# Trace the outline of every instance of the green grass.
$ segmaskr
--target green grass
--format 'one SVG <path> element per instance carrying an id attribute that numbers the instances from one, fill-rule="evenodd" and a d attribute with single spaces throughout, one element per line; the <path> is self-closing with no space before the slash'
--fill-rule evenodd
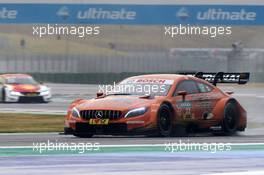
<path id="1" fill-rule="evenodd" d="M 126 56 L 129 54 L 126 50 L 133 51 L 148 49 L 144 51 L 154 51 L 160 49 L 166 51 L 171 48 L 205 48 L 209 47 L 216 48 L 231 48 L 233 42 L 240 40 L 245 43 L 245 47 L 252 48 L 264 48 L 263 35 L 263 27 L 242 27 L 234 26 L 232 29 L 232 35 L 228 36 L 220 36 L 216 38 L 210 38 L 209 36 L 191 35 L 186 35 L 172 38 L 164 35 L 164 26 L 135 26 L 127 25 L 123 26 L 117 25 L 101 25 L 101 34 L 97 36 L 88 36 L 84 38 L 80 38 L 76 36 L 61 36 L 61 40 L 54 36 L 47 36 L 40 38 L 32 34 L 32 25 L 16 25 L 12 26 L 6 25 L 0 25 L 0 39 L 7 40 L 7 47 L 1 48 L 0 53 L 35 54 L 41 53 L 56 54 L 68 53 L 71 54 L 97 56 L 103 57 Z M 22 38 L 26 41 L 26 46 L 23 50 L 20 46 L 20 42 Z M 109 44 L 113 43 L 116 45 L 117 49 L 111 49 Z"/>
<path id="2" fill-rule="evenodd" d="M 0 113 L 0 121 L 1 119 L 0 126 L 0 133 L 5 133 L 26 132 L 61 132 L 63 131 L 64 121 L 64 116 L 60 115 L 49 115 L 29 114 L 25 114 L 5 113 Z"/>
<path id="3" fill-rule="evenodd" d="M 125 56 L 125 53 L 124 53 L 120 51 L 115 51 L 109 48 L 96 46 L 94 43 L 87 43 L 85 44 L 68 39 L 68 40 L 64 38 L 65 39 L 57 40 L 57 39 L 53 37 L 40 38 L 37 36 L 32 36 L 20 34 L 0 33 L 0 38 L 5 38 L 7 39 L 9 43 L 9 47 L 1 49 L 0 53 L 5 53 L 28 54 L 33 54 L 45 53 L 52 54 L 59 54 L 64 53 L 89 55 L 114 56 L 118 55 L 121 56 Z M 26 43 L 26 46 L 23 50 L 19 45 L 21 38 L 25 39 Z"/>
<path id="4" fill-rule="evenodd" d="M 32 132 L 30 133 L 39 132 L 63 132 L 64 122 L 64 116 L 62 115 L 52 115 L 32 114 L 27 114 L 7 113 L 0 113 L 0 133 L 21 133 Z M 259 123 L 249 122 L 248 124 L 248 128 L 263 128 L 264 124 L 263 123 Z"/>

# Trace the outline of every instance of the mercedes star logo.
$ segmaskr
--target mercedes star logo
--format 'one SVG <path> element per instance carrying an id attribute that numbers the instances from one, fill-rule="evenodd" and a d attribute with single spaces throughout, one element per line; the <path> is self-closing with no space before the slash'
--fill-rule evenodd
<path id="1" fill-rule="evenodd" d="M 96 111 L 95 116 L 97 118 L 102 118 L 103 116 L 103 111 Z"/>

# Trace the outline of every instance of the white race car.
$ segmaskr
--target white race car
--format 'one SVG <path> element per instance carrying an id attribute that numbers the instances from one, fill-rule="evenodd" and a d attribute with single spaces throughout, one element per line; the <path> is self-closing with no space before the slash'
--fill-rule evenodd
<path id="1" fill-rule="evenodd" d="M 25 74 L 2 74 L 4 75 L 0 75 L 0 101 L 3 102 L 48 102 L 50 101 L 52 96 L 51 93 L 50 88 L 38 82 L 32 78 L 32 76 Z"/>

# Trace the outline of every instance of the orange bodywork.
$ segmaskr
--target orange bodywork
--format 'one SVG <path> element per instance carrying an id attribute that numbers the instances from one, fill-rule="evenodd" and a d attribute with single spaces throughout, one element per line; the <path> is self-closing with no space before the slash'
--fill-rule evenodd
<path id="1" fill-rule="evenodd" d="M 128 81 L 138 80 L 150 82 L 155 82 L 165 80 L 173 82 L 166 95 L 162 96 L 152 96 L 146 97 L 138 95 L 116 95 L 104 96 L 88 100 L 80 99 L 75 101 L 69 106 L 67 114 L 65 118 L 65 128 L 69 128 L 73 132 L 84 132 L 86 128 L 92 127 L 99 130 L 103 127 L 107 127 L 107 125 L 113 125 L 112 130 L 108 133 L 103 132 L 103 134 L 129 134 L 151 132 L 155 131 L 157 128 L 157 118 L 159 109 L 162 104 L 168 104 L 172 110 L 173 118 L 173 122 L 175 125 L 179 124 L 184 126 L 195 125 L 196 128 L 203 129 L 208 129 L 219 126 L 223 119 L 224 115 L 224 109 L 227 102 L 231 100 L 236 101 L 232 96 L 226 93 L 204 80 L 192 76 L 169 74 L 155 74 L 151 75 L 146 75 L 131 77 L 125 80 Z M 175 93 L 179 83 L 189 80 L 206 85 L 211 92 L 200 92 L 183 96 Z M 98 123 L 91 125 L 89 119 L 82 117 L 82 115 L 88 115 L 80 111 L 88 111 L 89 115 L 93 115 L 91 112 L 102 111 L 102 115 L 106 115 L 110 116 L 111 111 L 120 111 L 120 116 L 116 119 L 109 119 L 107 123 L 108 124 Z M 242 131 L 246 126 L 246 113 L 242 106 L 237 101 L 239 113 L 239 127 Z M 125 117 L 128 112 L 134 109 L 142 108 L 143 107 L 147 109 L 145 113 L 137 116 L 129 117 Z M 80 117 L 73 116 L 73 107 L 81 113 Z M 119 126 L 126 128 L 119 132 Z M 81 129 L 79 130 L 79 125 L 81 125 Z"/>

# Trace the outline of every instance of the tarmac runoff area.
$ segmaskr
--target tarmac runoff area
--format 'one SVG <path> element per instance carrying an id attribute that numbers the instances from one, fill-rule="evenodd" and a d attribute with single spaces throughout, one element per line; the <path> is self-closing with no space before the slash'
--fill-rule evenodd
<path id="1" fill-rule="evenodd" d="M 263 124 L 264 88 L 260 86 L 249 86 L 223 86 L 222 89 L 235 91 L 234 95 L 248 111 L 248 118 L 249 126 L 246 131 L 235 136 L 229 137 L 213 137 L 209 135 L 195 135 L 191 137 L 161 138 L 139 136 L 135 137 L 130 137 L 120 136 L 116 137 L 108 136 L 96 136 L 90 139 L 82 139 L 56 133 L 36 133 L 0 134 L 0 175 L 16 175 L 21 174 L 25 175 L 38 174 L 76 174 L 80 175 L 85 174 L 98 174 L 102 175 L 119 174 L 164 174 L 162 175 L 172 174 L 264 174 L 264 129 Z M 1 112 L 22 112 L 38 112 L 63 113 L 71 101 L 78 96 L 89 98 L 93 97 L 97 89 L 97 85 L 61 85 L 49 84 L 53 90 L 54 97 L 53 102 L 46 104 L 0 104 Z M 58 146 L 61 143 L 67 146 Z"/>

